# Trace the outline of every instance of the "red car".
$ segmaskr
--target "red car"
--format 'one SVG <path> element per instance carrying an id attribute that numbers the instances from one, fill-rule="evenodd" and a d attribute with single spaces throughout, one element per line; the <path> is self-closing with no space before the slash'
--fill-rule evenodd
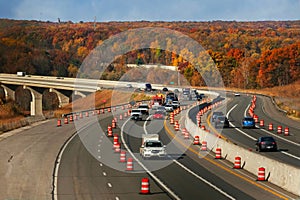
<path id="1" fill-rule="evenodd" d="M 156 111 L 153 115 L 153 119 L 164 119 L 165 117 L 165 113 L 162 111 Z"/>

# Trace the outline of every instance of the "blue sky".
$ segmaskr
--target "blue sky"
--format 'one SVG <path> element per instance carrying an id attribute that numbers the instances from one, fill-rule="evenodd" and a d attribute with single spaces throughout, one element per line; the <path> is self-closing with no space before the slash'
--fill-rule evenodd
<path id="1" fill-rule="evenodd" d="M 63 21 L 71 21 L 75 22 L 84 21 L 93 21 L 96 16 L 96 21 L 138 21 L 142 20 L 155 21 L 203 21 L 222 20 L 251 21 L 274 20 L 300 20 L 300 0 L 0 0 L 0 18 L 18 19 L 50 21 L 55 21 L 59 18 Z"/>

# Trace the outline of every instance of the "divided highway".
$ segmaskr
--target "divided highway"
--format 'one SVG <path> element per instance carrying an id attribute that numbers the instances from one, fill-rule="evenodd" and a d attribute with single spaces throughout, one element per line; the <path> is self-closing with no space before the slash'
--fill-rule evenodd
<path id="1" fill-rule="evenodd" d="M 53 198 L 61 200 L 76 199 L 296 199 L 297 197 L 268 182 L 259 182 L 255 181 L 257 177 L 244 170 L 232 169 L 233 164 L 223 159 L 219 160 L 214 159 L 214 154 L 208 152 L 205 157 L 199 156 L 200 147 L 192 144 L 192 138 L 187 140 L 169 124 L 169 120 L 156 120 L 150 119 L 136 122 L 128 119 L 118 120 L 118 127 L 112 131 L 118 134 L 122 150 L 126 150 L 126 157 L 134 157 L 138 159 L 134 163 L 134 170 L 130 172 L 126 171 L 126 163 L 120 163 L 120 154 L 113 151 L 113 138 L 107 138 L 106 128 L 113 118 L 126 111 L 120 109 L 113 113 L 100 114 L 94 122 L 91 116 L 79 120 L 84 126 L 79 128 L 71 124 L 56 128 L 54 120 L 44 123 L 15 135 L 0 140 L 2 164 L 0 168 L 2 182 L 8 182 L 0 190 L 0 197 L 4 199 L 50 199 L 53 193 Z M 277 136 L 279 152 L 265 152 L 261 154 L 290 164 L 299 167 L 299 130 L 296 123 L 293 127 L 289 119 L 279 120 L 268 116 L 269 110 L 266 106 L 264 97 L 258 97 L 255 113 L 267 123 L 272 120 L 275 128 L 279 124 L 283 125 L 288 124 L 290 129 L 291 136 Z M 237 144 L 254 150 L 254 140 L 252 139 L 269 133 L 258 128 L 254 129 L 240 129 L 240 120 L 243 116 L 251 100 L 250 96 L 243 95 L 239 97 L 229 96 L 231 99 L 228 103 L 227 113 L 232 127 L 222 130 L 222 135 Z M 163 143 L 167 145 L 168 156 L 163 159 L 155 159 L 145 160 L 140 157 L 139 152 L 142 134 L 149 134 L 158 133 Z M 150 179 L 150 195 L 139 195 L 141 188 L 141 180 L 144 176 Z M 77 131 L 77 133 L 67 142 L 62 151 L 53 174 L 53 167 L 58 150 L 66 139 Z M 183 129 L 187 109 L 176 117 Z M 190 110 L 190 115 L 194 117 L 199 110 L 198 106 Z M 51 179 L 54 174 L 54 182 L 45 179 Z M 192 102 L 182 102 L 183 106 Z M 273 130 L 271 134 L 277 134 Z M 39 189 L 34 188 L 38 185 Z"/>
<path id="2" fill-rule="evenodd" d="M 277 140 L 278 146 L 278 152 L 259 152 L 263 155 L 292 165 L 300 168 L 300 132 L 299 123 L 281 115 L 283 114 L 276 110 L 275 110 L 274 106 L 269 106 L 273 104 L 268 97 L 257 96 L 257 100 L 256 105 L 255 112 L 259 117 L 259 119 L 264 119 L 265 125 L 264 127 L 259 127 L 259 123 L 257 124 L 255 129 L 241 129 L 241 121 L 245 114 L 247 114 L 248 109 L 251 102 L 251 96 L 244 95 L 237 97 L 229 94 L 228 97 L 232 98 L 226 105 L 227 115 L 230 122 L 230 128 L 225 128 L 221 130 L 220 129 L 216 130 L 208 119 L 206 122 L 206 125 L 216 132 L 221 133 L 224 137 L 237 144 L 246 148 L 253 149 L 251 150 L 255 151 L 255 140 L 262 136 L 268 135 L 272 136 Z M 283 133 L 277 135 L 277 126 L 280 125 L 284 128 L 285 127 L 289 127 L 290 136 L 284 136 Z M 268 123 L 273 123 L 274 131 L 268 131 Z M 192 110 L 191 115 L 195 115 L 196 112 L 198 112 L 196 108 Z M 271 113 L 274 115 L 272 117 L 267 113 Z M 191 118 L 196 121 L 195 117 Z M 279 114 L 280 118 L 277 118 Z"/>

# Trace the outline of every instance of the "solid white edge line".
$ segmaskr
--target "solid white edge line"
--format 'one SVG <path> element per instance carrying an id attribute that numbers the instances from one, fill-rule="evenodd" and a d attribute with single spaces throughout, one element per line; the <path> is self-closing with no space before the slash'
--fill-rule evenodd
<path id="1" fill-rule="evenodd" d="M 121 128 L 121 139 L 123 143 L 124 146 L 133 158 L 149 175 L 150 176 L 159 184 L 175 199 L 180 200 L 180 198 L 170 189 L 157 177 L 150 171 L 144 166 L 142 162 L 138 160 L 131 150 L 129 148 L 125 142 L 124 137 L 124 133 L 123 131 L 126 124 L 130 119 L 129 117 L 123 124 Z"/>
<path id="2" fill-rule="evenodd" d="M 293 144 L 297 146 L 300 146 L 300 144 L 294 142 L 281 137 L 276 135 L 276 134 L 273 133 L 264 129 L 261 129 L 257 124 L 256 126 L 254 126 L 258 129 L 256 130 L 260 130 L 264 132 L 277 138 Z M 237 128 L 230 122 L 229 122 L 232 127 L 239 132 L 251 139 L 255 141 L 257 140 L 257 139 L 249 135 L 241 130 Z M 292 154 L 282 151 L 279 151 L 282 153 L 293 158 L 300 160 L 300 157 L 298 157 Z M 230 109 L 226 115 L 227 119 L 230 113 L 238 104 L 235 105 Z M 247 110 L 249 106 L 248 106 L 246 110 Z"/>
<path id="3" fill-rule="evenodd" d="M 300 144 L 297 143 L 289 140 L 281 137 L 267 130 L 263 129 L 262 129 L 258 126 L 255 127 L 258 128 L 258 129 L 263 131 L 277 138 L 285 141 L 294 145 L 299 146 L 300 146 Z"/>
<path id="4" fill-rule="evenodd" d="M 61 158 L 63 154 L 64 151 L 68 145 L 73 139 L 74 137 L 78 135 L 78 134 L 77 130 L 76 133 L 71 136 L 64 145 L 60 152 L 59 153 L 56 163 L 55 171 L 54 176 L 54 181 L 53 188 L 54 186 L 53 195 L 54 200 L 57 200 L 57 190 L 58 186 L 57 188 L 58 176 L 58 172 L 60 164 Z"/>
<path id="5" fill-rule="evenodd" d="M 286 155 L 294 158 L 300 160 L 300 157 L 298 157 L 292 154 L 288 153 L 284 151 L 282 151 L 280 152 Z"/>
<path id="6" fill-rule="evenodd" d="M 191 170 L 176 160 L 173 160 L 174 163 L 175 161 L 175 163 L 186 171 L 194 176 L 214 189 L 217 191 L 230 199 L 235 200 L 235 198 L 231 196 L 213 184 L 200 176 L 199 175 L 195 173 Z"/>
<path id="7" fill-rule="evenodd" d="M 61 158 L 66 148 L 71 141 L 77 136 L 79 131 L 81 131 L 90 126 L 90 125 L 95 122 L 91 122 L 93 123 L 88 123 L 79 130 L 75 130 L 77 131 L 70 137 L 68 139 L 63 145 L 63 146 L 60 151 L 58 155 L 56 160 L 54 176 L 53 185 L 53 199 L 55 200 L 59 199 L 57 197 L 57 192 L 58 172 L 60 165 Z"/>

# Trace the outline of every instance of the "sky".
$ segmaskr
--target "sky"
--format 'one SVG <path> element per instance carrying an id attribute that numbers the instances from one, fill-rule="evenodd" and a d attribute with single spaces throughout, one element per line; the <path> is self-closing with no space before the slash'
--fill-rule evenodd
<path id="1" fill-rule="evenodd" d="M 51 21 L 57 21 L 59 17 L 61 21 L 86 22 L 95 20 L 100 22 L 115 21 L 139 21 L 143 20 L 150 21 L 212 21 L 216 20 L 231 21 L 254 21 L 277 20 L 300 20 L 300 0 L 0 0 L 0 18 Z"/>

